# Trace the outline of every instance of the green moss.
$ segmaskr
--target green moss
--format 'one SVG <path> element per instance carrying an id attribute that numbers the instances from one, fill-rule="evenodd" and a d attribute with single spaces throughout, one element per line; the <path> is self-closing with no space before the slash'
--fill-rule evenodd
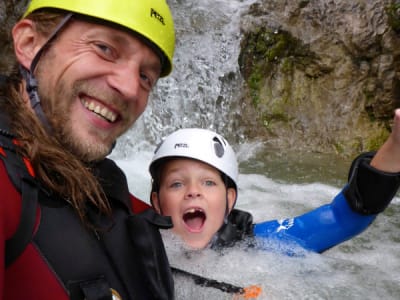
<path id="1" fill-rule="evenodd" d="M 344 149 L 343 145 L 342 145 L 339 143 L 334 143 L 333 146 L 335 150 L 335 153 L 339 154 L 343 154 L 344 153 Z"/>
<path id="2" fill-rule="evenodd" d="M 268 109 L 266 113 L 265 111 L 263 114 L 262 121 L 263 119 L 263 125 L 266 129 L 270 129 L 274 124 L 281 123 L 288 123 L 290 120 L 288 115 L 286 111 L 286 108 L 285 99 L 281 98 L 283 99 L 276 99 L 273 103 L 269 103 Z"/>
<path id="3" fill-rule="evenodd" d="M 400 32 L 400 4 L 396 3 L 392 3 L 386 7 L 386 13 L 388 17 L 388 25 L 396 32 Z"/>
<path id="4" fill-rule="evenodd" d="M 259 93 L 260 86 L 263 76 L 261 73 L 260 69 L 256 68 L 247 81 L 250 92 L 250 94 L 252 101 L 253 104 L 256 109 L 260 102 Z"/>
<path id="5" fill-rule="evenodd" d="M 248 80 L 256 69 L 261 68 L 266 73 L 272 73 L 275 66 L 280 64 L 282 58 L 289 57 L 303 56 L 299 53 L 305 51 L 299 40 L 295 39 L 289 32 L 276 30 L 260 27 L 254 32 L 248 33 L 243 39 L 241 43 L 241 52 L 239 56 L 239 63 L 240 69 L 245 80 Z"/>
<path id="6" fill-rule="evenodd" d="M 384 129 L 382 129 L 374 135 L 367 139 L 365 145 L 366 149 L 364 150 L 370 151 L 377 150 L 385 141 L 388 137 L 390 133 L 390 132 L 383 128 Z"/>
<path id="7" fill-rule="evenodd" d="M 300 0 L 299 7 L 299 8 L 303 8 L 307 6 L 308 5 L 310 1 L 308 0 L 302 0 L 301 2 Z"/>
<path id="8" fill-rule="evenodd" d="M 262 101 L 260 94 L 263 85 L 268 82 L 268 78 L 273 78 L 274 74 L 278 73 L 282 73 L 288 76 L 284 83 L 285 89 L 283 102 L 287 101 L 290 97 L 290 91 L 292 83 L 292 77 L 293 71 L 296 66 L 302 68 L 311 64 L 314 58 L 314 54 L 310 53 L 308 48 L 286 31 L 275 30 L 261 27 L 254 32 L 248 33 L 242 41 L 241 50 L 239 57 L 239 63 L 242 74 L 248 85 L 250 96 L 253 104 L 257 109 Z"/>
<path id="9" fill-rule="evenodd" d="M 293 70 L 295 64 L 294 61 L 293 57 L 286 57 L 282 59 L 281 69 L 283 73 L 287 74 L 291 74 Z"/>
<path id="10" fill-rule="evenodd" d="M 267 48 L 265 54 L 267 59 L 271 62 L 280 58 L 284 56 L 284 55 L 290 47 L 291 42 L 288 34 L 274 34 L 270 35 L 272 43 L 268 49 Z"/>

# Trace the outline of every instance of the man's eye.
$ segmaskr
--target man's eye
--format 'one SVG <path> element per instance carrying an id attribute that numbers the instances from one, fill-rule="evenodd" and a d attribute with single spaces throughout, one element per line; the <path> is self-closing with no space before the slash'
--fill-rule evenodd
<path id="1" fill-rule="evenodd" d="M 109 59 L 113 58 L 113 53 L 112 48 L 107 45 L 103 43 L 95 43 L 96 47 L 99 51 L 100 55 L 107 59 Z"/>
<path id="2" fill-rule="evenodd" d="M 154 80 L 149 76 L 144 73 L 141 73 L 140 75 L 143 87 L 147 90 L 151 90 L 153 88 L 154 84 Z"/>

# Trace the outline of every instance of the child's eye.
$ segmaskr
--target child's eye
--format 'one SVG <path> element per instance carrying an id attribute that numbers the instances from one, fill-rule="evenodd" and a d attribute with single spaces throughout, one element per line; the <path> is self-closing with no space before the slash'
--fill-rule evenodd
<path id="1" fill-rule="evenodd" d="M 205 183 L 206 186 L 215 186 L 216 184 L 214 181 L 210 180 L 206 180 Z"/>
<path id="2" fill-rule="evenodd" d="M 183 184 L 180 182 L 172 182 L 174 183 L 170 184 L 170 187 L 173 188 L 178 188 L 182 186 Z"/>

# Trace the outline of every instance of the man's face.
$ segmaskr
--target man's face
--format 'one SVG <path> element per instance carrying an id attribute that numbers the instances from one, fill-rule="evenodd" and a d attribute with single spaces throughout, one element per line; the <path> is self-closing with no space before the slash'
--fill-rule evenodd
<path id="1" fill-rule="evenodd" d="M 85 161 L 93 161 L 105 157 L 109 152 L 114 141 L 130 127 L 143 112 L 147 104 L 149 95 L 159 76 L 161 67 L 159 58 L 154 51 L 140 40 L 129 33 L 105 26 L 73 20 L 64 28 L 56 39 L 40 59 L 35 75 L 38 81 L 38 89 L 43 108 L 49 120 L 55 135 L 65 147 Z"/>

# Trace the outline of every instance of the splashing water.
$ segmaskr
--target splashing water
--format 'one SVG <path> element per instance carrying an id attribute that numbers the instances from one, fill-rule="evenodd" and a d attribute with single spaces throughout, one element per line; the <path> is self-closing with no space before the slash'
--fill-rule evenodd
<path id="1" fill-rule="evenodd" d="M 177 42 L 173 73 L 165 79 L 160 80 L 152 96 L 148 108 L 140 120 L 119 142 L 112 156 L 126 173 L 131 193 L 148 202 L 150 189 L 150 177 L 147 170 L 155 147 L 162 137 L 181 127 L 201 127 L 218 131 L 230 141 L 238 154 L 240 167 L 238 208 L 250 211 L 256 222 L 298 215 L 331 201 L 345 183 L 349 162 L 334 161 L 332 157 L 312 157 L 307 161 L 305 155 L 283 156 L 265 151 L 265 144 L 247 144 L 235 119 L 240 112 L 239 100 L 242 84 L 237 65 L 240 37 L 239 31 L 240 13 L 255 1 L 237 0 L 170 0 L 170 4 L 176 24 Z M 256 285 L 262 287 L 262 294 L 256 299 L 400 299 L 400 254 L 398 250 L 400 241 L 399 227 L 400 199 L 396 198 L 389 207 L 364 233 L 322 254 L 307 253 L 300 257 L 290 257 L 271 252 L 237 247 L 226 250 L 222 256 L 210 250 L 190 253 L 181 249 L 182 245 L 167 232 L 163 233 L 171 264 L 193 273 L 241 287 Z M 177 299 L 242 299 L 214 288 L 201 287 L 185 276 L 176 276 Z"/>

